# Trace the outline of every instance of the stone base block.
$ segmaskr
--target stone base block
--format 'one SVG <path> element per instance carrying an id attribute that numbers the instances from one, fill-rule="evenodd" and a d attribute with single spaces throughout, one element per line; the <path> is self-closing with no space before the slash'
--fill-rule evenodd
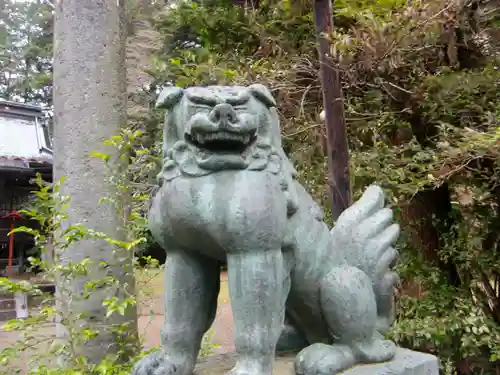
<path id="1" fill-rule="evenodd" d="M 383 363 L 366 365 L 360 365 L 343 372 L 342 375 L 439 375 L 439 363 L 437 357 L 427 354 L 399 348 L 393 361 Z M 230 354 L 216 355 L 207 357 L 200 360 L 197 365 L 195 371 L 195 375 L 223 375 L 233 367 L 235 361 L 234 354 Z M 274 368 L 273 375 L 294 375 L 293 365 L 296 354 L 283 354 L 277 356 Z"/>

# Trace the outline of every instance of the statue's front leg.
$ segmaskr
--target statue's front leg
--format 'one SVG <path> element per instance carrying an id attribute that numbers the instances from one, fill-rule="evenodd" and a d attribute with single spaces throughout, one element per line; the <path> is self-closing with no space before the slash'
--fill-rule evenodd
<path id="1" fill-rule="evenodd" d="M 220 284 L 220 267 L 217 261 L 207 258 L 199 254 L 173 250 L 169 249 L 165 266 L 165 322 L 161 332 L 162 349 L 143 358 L 136 366 L 133 375 L 191 375 L 195 366 L 203 334 L 210 328 L 215 316 L 217 305 L 217 300 Z"/>
<path id="2" fill-rule="evenodd" d="M 271 375 L 276 345 L 283 326 L 286 297 L 289 291 L 289 279 L 284 266 L 283 257 L 281 249 L 259 250 L 244 252 L 230 253 L 227 258 L 229 289 L 235 325 L 235 345 L 237 357 L 237 364 L 229 374 L 233 375 Z"/>

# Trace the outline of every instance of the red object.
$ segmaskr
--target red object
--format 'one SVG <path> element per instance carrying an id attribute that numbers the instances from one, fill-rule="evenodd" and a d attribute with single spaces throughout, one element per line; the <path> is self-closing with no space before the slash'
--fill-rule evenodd
<path id="1" fill-rule="evenodd" d="M 7 273 L 8 277 L 12 277 L 12 265 L 13 261 L 14 245 L 14 235 L 13 232 L 10 236 L 9 243 L 8 262 Z M 10 227 L 10 231 L 14 230 L 15 228 L 15 220 L 19 220 L 23 219 L 23 216 L 18 213 L 16 210 L 13 211 L 7 215 L 2 217 L 2 218 L 7 219 L 11 219 L 12 221 Z"/>
<path id="2" fill-rule="evenodd" d="M 14 234 L 10 234 L 9 245 L 8 262 L 7 275 L 10 279 L 12 276 L 12 266 L 13 260 L 14 240 Z M 11 223 L 10 230 L 11 231 L 15 228 L 14 221 Z"/>

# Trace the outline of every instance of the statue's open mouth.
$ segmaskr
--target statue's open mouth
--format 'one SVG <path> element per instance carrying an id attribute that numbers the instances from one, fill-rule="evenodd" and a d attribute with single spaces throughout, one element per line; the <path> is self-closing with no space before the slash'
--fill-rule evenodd
<path id="1" fill-rule="evenodd" d="M 200 149 L 214 153 L 221 153 L 242 154 L 256 139 L 256 134 L 242 133 L 244 134 L 222 131 L 217 132 L 187 134 L 185 136 L 187 141 Z"/>

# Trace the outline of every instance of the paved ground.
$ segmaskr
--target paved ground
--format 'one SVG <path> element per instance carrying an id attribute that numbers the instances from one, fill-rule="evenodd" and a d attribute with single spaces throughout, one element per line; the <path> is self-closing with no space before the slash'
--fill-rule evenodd
<path id="1" fill-rule="evenodd" d="M 145 343 L 145 348 L 148 349 L 158 346 L 160 342 L 159 332 L 163 323 L 163 307 L 164 305 L 162 293 L 163 277 L 155 276 L 156 280 L 152 283 L 149 289 L 153 290 L 152 295 L 139 302 L 140 310 L 140 315 L 138 323 L 139 327 L 139 332 L 143 335 Z M 221 290 L 218 301 L 218 308 L 215 320 L 212 329 L 211 343 L 219 346 L 214 349 L 214 353 L 226 353 L 234 350 L 233 341 L 233 320 L 227 285 L 227 276 L 224 272 L 221 276 Z M 0 349 L 7 347 L 17 340 L 18 334 L 10 332 L 5 332 L 0 329 Z M 54 334 L 55 328 L 53 325 L 46 328 L 47 336 Z"/>

